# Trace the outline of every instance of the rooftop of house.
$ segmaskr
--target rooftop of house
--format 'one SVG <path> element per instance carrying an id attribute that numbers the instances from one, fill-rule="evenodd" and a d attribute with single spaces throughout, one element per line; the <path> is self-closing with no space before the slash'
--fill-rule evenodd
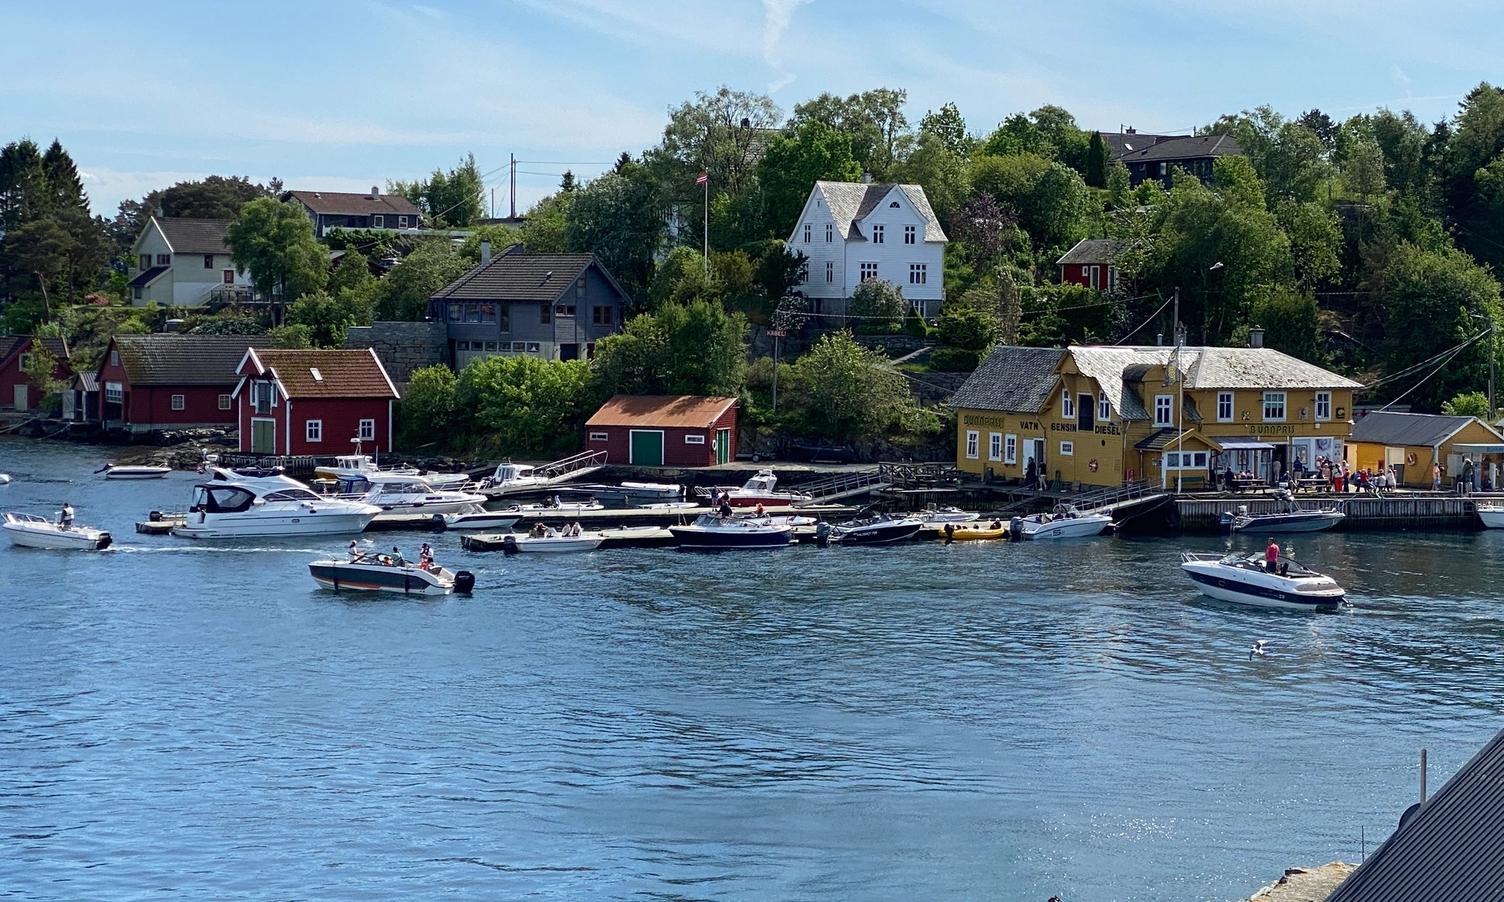
<path id="1" fill-rule="evenodd" d="M 1117 159 L 1128 153 L 1142 150 L 1154 144 L 1177 136 L 1172 136 L 1138 132 L 1132 128 L 1121 132 L 1099 132 L 1108 151 L 1110 159 Z"/>
<path id="2" fill-rule="evenodd" d="M 1390 411 L 1371 411 L 1356 422 L 1349 441 L 1399 446 L 1434 447 L 1443 443 L 1475 421 L 1486 426 L 1482 421 L 1470 416 L 1456 416 Z"/>
<path id="3" fill-rule="evenodd" d="M 1120 159 L 1126 164 L 1141 162 L 1187 160 L 1230 155 L 1241 155 L 1243 151 L 1234 138 L 1228 135 L 1204 135 L 1166 138 L 1143 149 L 1124 154 Z"/>
<path id="4" fill-rule="evenodd" d="M 281 386 L 286 396 L 293 399 L 322 398 L 338 399 L 353 398 L 398 398 L 399 394 L 373 349 L 248 349 L 239 371 L 247 372 L 246 363 L 251 363 L 250 372 L 272 375 Z"/>
<path id="5" fill-rule="evenodd" d="M 233 220 L 227 219 L 208 219 L 153 216 L 151 221 L 159 228 L 174 254 L 229 254 L 230 250 L 225 240 L 227 231 Z"/>
<path id="6" fill-rule="evenodd" d="M 560 298 L 593 264 L 624 299 L 625 294 L 606 269 L 590 253 L 558 254 L 527 254 L 515 245 L 474 267 L 432 296 L 433 300 L 464 300 L 551 303 Z"/>
<path id="7" fill-rule="evenodd" d="M 1058 378 L 1057 369 L 1066 352 L 1059 348 L 1001 346 L 994 349 L 954 394 L 950 403 L 957 408 L 1009 411 L 1038 411 L 1045 405 Z"/>
<path id="8" fill-rule="evenodd" d="M 586 427 L 627 426 L 651 426 L 659 428 L 709 428 L 729 409 L 738 403 L 737 398 L 682 395 L 673 396 L 659 395 L 643 396 L 615 395 L 593 414 L 586 423 Z"/>
<path id="9" fill-rule="evenodd" d="M 66 362 L 70 357 L 70 352 L 66 343 L 62 338 L 54 337 L 44 337 L 40 339 L 34 339 L 28 336 L 20 336 L 0 335 L 0 363 L 8 360 L 12 355 L 22 352 L 34 341 L 39 340 L 45 349 L 60 361 Z"/>
<path id="10" fill-rule="evenodd" d="M 896 188 L 904 194 L 922 218 L 925 225 L 923 240 L 944 242 L 948 240 L 921 186 L 908 184 L 883 183 L 843 182 L 821 180 L 816 182 L 815 189 L 823 194 L 839 232 L 848 239 L 865 240 L 858 227 L 859 223 L 876 209 L 881 202 Z"/>
<path id="11" fill-rule="evenodd" d="M 292 197 L 317 214 L 353 215 L 359 216 L 378 215 L 405 215 L 419 218 L 420 212 L 416 206 L 403 195 L 383 194 L 374 186 L 369 193 L 290 190 L 284 193 L 283 198 Z"/>
<path id="12" fill-rule="evenodd" d="M 114 347 L 118 350 L 121 364 L 132 386 L 163 385 L 233 385 L 237 380 L 237 367 L 248 347 L 273 345 L 272 340 L 265 336 L 243 336 L 198 335 L 169 333 L 165 334 L 133 335 L 121 334 L 113 338 Z"/>
<path id="13" fill-rule="evenodd" d="M 1066 265 L 1096 263 L 1110 263 L 1124 242 L 1112 239 L 1082 239 L 1055 262 L 1059 265 Z"/>

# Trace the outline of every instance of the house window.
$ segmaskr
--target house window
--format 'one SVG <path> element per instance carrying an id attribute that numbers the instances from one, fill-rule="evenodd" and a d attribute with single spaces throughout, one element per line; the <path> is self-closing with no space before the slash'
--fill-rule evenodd
<path id="1" fill-rule="evenodd" d="M 557 316 L 565 318 L 573 318 L 576 314 L 576 305 L 557 305 L 555 312 Z"/>
<path id="2" fill-rule="evenodd" d="M 874 280 L 878 278 L 878 264 L 875 262 L 862 262 L 860 265 L 860 281 Z"/>
<path id="3" fill-rule="evenodd" d="M 230 394 L 219 394 L 217 399 L 218 403 L 218 409 L 222 411 L 227 411 L 231 409 L 232 402 L 232 398 Z"/>
<path id="4" fill-rule="evenodd" d="M 834 266 L 833 261 L 827 261 L 825 264 L 825 275 L 827 284 L 833 283 L 834 273 Z"/>
<path id="5" fill-rule="evenodd" d="M 1075 418 L 1075 406 L 1074 397 L 1069 389 L 1066 388 L 1062 390 L 1061 401 L 1061 415 L 1063 419 L 1070 420 Z"/>
<path id="6" fill-rule="evenodd" d="M 992 461 L 1002 461 L 1002 433 L 991 432 L 989 438 L 989 455 L 988 459 Z"/>
<path id="7" fill-rule="evenodd" d="M 1329 420 L 1331 417 L 1331 392 L 1317 392 L 1315 396 L 1315 419 L 1319 421 Z"/>
<path id="8" fill-rule="evenodd" d="M 592 323 L 598 325 L 613 325 L 613 308 L 606 306 L 596 306 L 592 308 Z"/>
<path id="9" fill-rule="evenodd" d="M 377 214 L 379 215 L 373 215 L 372 220 L 372 227 L 377 228 L 384 228 L 384 215 Z"/>
<path id="10" fill-rule="evenodd" d="M 398 217 L 398 227 L 404 229 L 408 227 L 408 216 L 403 215 Z"/>
<path id="11" fill-rule="evenodd" d="M 834 239 L 834 229 L 833 224 L 827 223 L 825 226 L 825 239 L 827 243 L 832 243 Z"/>
<path id="12" fill-rule="evenodd" d="M 979 456 L 979 432 L 975 430 L 968 430 L 966 434 L 966 457 L 969 459 L 977 459 Z"/>
<path id="13" fill-rule="evenodd" d="M 115 366 L 120 366 L 120 359 L 118 349 L 111 349 L 109 356 L 110 365 Z"/>
<path id="14" fill-rule="evenodd" d="M 811 242 L 812 225 L 807 223 L 803 225 L 803 243 L 807 244 Z"/>
<path id="15" fill-rule="evenodd" d="M 872 227 L 872 239 L 873 243 L 878 244 L 884 243 L 884 238 L 885 226 L 881 224 L 874 224 Z"/>
<path id="16" fill-rule="evenodd" d="M 214 256 L 211 254 L 205 254 L 203 257 L 203 267 L 206 269 L 214 269 Z"/>
<path id="17" fill-rule="evenodd" d="M 506 304 L 498 305 L 497 316 L 498 332 L 510 332 L 510 305 Z"/>
<path id="18" fill-rule="evenodd" d="M 1268 421 L 1279 422 L 1285 420 L 1286 410 L 1286 394 L 1282 392 L 1263 392 L 1263 420 Z"/>
<path id="19" fill-rule="evenodd" d="M 1111 411 L 1108 396 L 1103 392 L 1099 392 L 1098 407 L 1098 419 L 1102 421 L 1106 421 L 1110 419 Z"/>
<path id="20" fill-rule="evenodd" d="M 481 322 L 481 312 L 478 304 L 471 303 L 465 305 L 465 322 L 470 323 L 477 323 Z"/>
<path id="21" fill-rule="evenodd" d="M 609 435 L 605 432 L 591 432 L 589 435 L 589 441 L 594 442 L 605 442 L 609 440 Z"/>
<path id="22" fill-rule="evenodd" d="M 1208 452 L 1166 452 L 1164 459 L 1164 469 L 1182 470 L 1205 469 L 1208 462 Z"/>
<path id="23" fill-rule="evenodd" d="M 900 208 L 900 204 L 896 201 L 894 201 L 889 203 L 889 208 L 896 209 Z"/>
<path id="24" fill-rule="evenodd" d="M 141 254 L 139 260 L 139 269 L 144 270 L 151 268 L 152 258 L 151 254 Z"/>
<path id="25" fill-rule="evenodd" d="M 1218 422 L 1231 422 L 1234 417 L 1234 392 L 1219 392 L 1217 396 L 1217 404 L 1216 417 Z"/>
<path id="26" fill-rule="evenodd" d="M 550 324 L 552 321 L 552 305 L 546 304 L 540 305 L 540 324 Z"/>
<path id="27" fill-rule="evenodd" d="M 582 276 L 575 284 L 575 295 L 577 299 L 586 297 L 586 279 Z"/>
<path id="28" fill-rule="evenodd" d="M 1158 427 L 1167 427 L 1173 424 L 1173 395 L 1156 395 L 1154 410 L 1154 424 Z"/>
<path id="29" fill-rule="evenodd" d="M 927 283 L 927 264 L 919 263 L 910 264 L 909 271 L 909 283 L 912 285 L 923 285 Z"/>
<path id="30" fill-rule="evenodd" d="M 1096 289 L 1100 289 L 1100 266 L 1092 265 L 1084 267 L 1088 271 L 1090 288 Z"/>
<path id="31" fill-rule="evenodd" d="M 140 301 L 144 296 L 143 289 L 140 285 L 133 288 L 133 298 Z"/>
<path id="32" fill-rule="evenodd" d="M 123 400 L 123 387 L 121 382 L 110 382 L 106 381 L 104 389 L 104 398 L 107 403 L 121 403 Z"/>
<path id="33" fill-rule="evenodd" d="M 706 440 L 704 435 L 687 434 L 684 438 L 684 443 L 688 445 L 704 445 Z"/>
<path id="34" fill-rule="evenodd" d="M 459 323 L 464 321 L 464 311 L 465 305 L 455 302 L 447 302 L 447 311 L 449 322 Z"/>
<path id="35" fill-rule="evenodd" d="M 172 394 L 170 397 L 170 408 L 174 411 L 184 411 L 186 406 L 185 396 L 182 394 Z"/>
<path id="36" fill-rule="evenodd" d="M 305 440 L 309 442 L 321 442 L 322 438 L 322 420 L 318 419 L 310 419 L 305 422 Z"/>
<path id="37" fill-rule="evenodd" d="M 158 266 L 167 266 L 171 265 L 171 254 L 156 254 L 156 262 Z"/>
<path id="38" fill-rule="evenodd" d="M 1017 460 L 1017 436 L 1014 434 L 1006 434 L 1004 440 L 1004 458 L 1003 462 L 1006 464 L 1016 464 Z"/>
<path id="39" fill-rule="evenodd" d="M 376 419 L 361 419 L 359 423 L 358 437 L 363 441 L 374 441 L 376 437 Z"/>
<path id="40" fill-rule="evenodd" d="M 222 271 L 222 278 L 223 284 L 233 284 L 234 280 L 234 270 L 228 269 Z"/>
<path id="41" fill-rule="evenodd" d="M 1065 457 L 1073 456 L 1073 441 L 1061 441 L 1059 444 L 1059 452 L 1060 456 Z"/>
<path id="42" fill-rule="evenodd" d="M 916 244 L 917 238 L 917 228 L 913 225 L 906 225 L 904 228 L 904 244 L 911 245 Z"/>

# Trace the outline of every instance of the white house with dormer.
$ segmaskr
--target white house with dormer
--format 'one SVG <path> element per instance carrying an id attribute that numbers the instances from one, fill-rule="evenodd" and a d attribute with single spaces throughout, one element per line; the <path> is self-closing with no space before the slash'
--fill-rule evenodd
<path id="1" fill-rule="evenodd" d="M 900 287 L 905 297 L 926 317 L 936 316 L 944 293 L 944 249 L 947 238 L 921 186 L 886 183 L 840 182 L 817 180 L 788 239 L 788 250 L 804 254 L 808 261 L 799 289 L 810 300 L 813 313 L 845 313 L 846 303 L 861 281 L 882 278 Z"/>
<path id="2" fill-rule="evenodd" d="M 225 236 L 232 220 L 151 216 L 135 242 L 128 274 L 132 305 L 140 307 L 153 302 L 166 307 L 195 307 L 213 303 L 239 303 L 251 300 L 253 292 L 249 276 L 234 265 Z"/>

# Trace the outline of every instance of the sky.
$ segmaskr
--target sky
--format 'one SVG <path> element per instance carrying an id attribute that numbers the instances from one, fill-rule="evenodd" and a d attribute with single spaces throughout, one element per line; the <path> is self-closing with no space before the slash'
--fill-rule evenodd
<path id="1" fill-rule="evenodd" d="M 787 115 L 794 105 L 826 90 L 845 95 L 876 87 L 906 88 L 911 123 L 949 100 L 957 104 L 973 132 L 985 135 L 1005 116 L 1052 102 L 1071 111 L 1084 129 L 1181 132 L 1265 102 L 1288 116 L 1316 106 L 1338 119 L 1377 108 L 1410 109 L 1428 123 L 1453 114 L 1460 97 L 1482 80 L 1504 81 L 1496 49 L 1499 1 L 1454 0 L 1444 6 L 1379 0 L 1207 0 L 1032 2 L 1012 0 L 724 0 L 312 0 L 226 5 L 194 3 L 0 0 L 0 32 L 11 36 L 0 86 L 0 143 L 28 135 L 42 144 L 60 138 L 82 171 L 95 213 L 112 214 L 119 202 L 186 179 L 215 174 L 282 179 L 288 188 L 359 191 L 453 166 L 472 151 L 503 216 L 507 210 L 507 155 L 519 158 L 518 210 L 552 192 L 566 167 L 584 179 L 602 171 L 624 150 L 636 154 L 658 142 L 669 109 L 719 85 L 770 94 Z"/>

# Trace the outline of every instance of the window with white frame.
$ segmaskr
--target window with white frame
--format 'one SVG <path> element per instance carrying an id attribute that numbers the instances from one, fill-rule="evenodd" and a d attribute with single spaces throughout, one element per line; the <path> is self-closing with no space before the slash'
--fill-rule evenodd
<path id="1" fill-rule="evenodd" d="M 375 419 L 363 419 L 359 421 L 359 427 L 358 436 L 363 441 L 374 441 L 376 437 L 376 423 Z"/>
<path id="2" fill-rule="evenodd" d="M 979 432 L 975 430 L 968 430 L 966 434 L 966 457 L 969 459 L 977 459 L 979 456 Z"/>
<path id="3" fill-rule="evenodd" d="M 704 435 L 688 434 L 684 438 L 684 443 L 688 445 L 704 445 L 706 441 Z"/>
<path id="4" fill-rule="evenodd" d="M 812 225 L 808 223 L 803 225 L 802 236 L 803 243 L 807 244 L 811 242 Z"/>
<path id="5" fill-rule="evenodd" d="M 991 432 L 989 438 L 989 452 L 988 459 L 992 461 L 1002 461 L 1002 433 Z"/>
<path id="6" fill-rule="evenodd" d="M 1017 460 L 1017 436 L 1014 434 L 1006 434 L 1004 440 L 1004 464 L 1016 464 Z"/>
<path id="7" fill-rule="evenodd" d="M 1286 416 L 1286 392 L 1263 392 L 1263 420 L 1268 421 L 1278 422 L 1284 420 Z"/>
<path id="8" fill-rule="evenodd" d="M 878 264 L 875 262 L 861 262 L 859 272 L 861 281 L 874 280 L 878 278 Z"/>
<path id="9" fill-rule="evenodd" d="M 874 224 L 872 227 L 872 241 L 875 245 L 884 243 L 885 237 L 885 226 L 881 224 Z"/>
<path id="10" fill-rule="evenodd" d="M 408 227 L 408 217 L 404 215 L 398 217 L 398 227 L 404 229 Z"/>
<path id="11" fill-rule="evenodd" d="M 913 225 L 906 225 L 904 228 L 904 244 L 911 245 L 916 244 L 917 238 L 917 228 Z"/>
<path id="12" fill-rule="evenodd" d="M 1073 441 L 1061 441 L 1059 444 L 1059 452 L 1060 456 L 1065 457 L 1073 456 Z"/>
<path id="13" fill-rule="evenodd" d="M 184 394 L 172 394 L 170 397 L 170 406 L 172 411 L 183 411 L 186 407 L 186 400 Z"/>
<path id="14" fill-rule="evenodd" d="M 309 419 L 305 421 L 305 440 L 309 442 L 322 442 L 322 419 Z"/>
<path id="15" fill-rule="evenodd" d="M 1105 392 L 1099 392 L 1098 405 L 1098 419 L 1102 421 L 1106 421 L 1110 419 L 1111 410 L 1109 399 Z"/>
<path id="16" fill-rule="evenodd" d="M 1203 451 L 1195 452 L 1166 452 L 1164 459 L 1164 469 L 1182 470 L 1205 469 L 1208 463 L 1208 453 Z"/>
<path id="17" fill-rule="evenodd" d="M 1218 392 L 1217 399 L 1216 418 L 1218 422 L 1229 422 L 1233 420 L 1234 416 L 1234 392 Z"/>
<path id="18" fill-rule="evenodd" d="M 104 398 L 107 403 L 120 403 L 123 399 L 123 385 L 119 382 L 106 382 L 104 388 Z"/>
<path id="19" fill-rule="evenodd" d="M 111 349 L 109 356 L 110 364 L 113 366 L 120 366 L 120 357 L 117 349 Z"/>
<path id="20" fill-rule="evenodd" d="M 1154 424 L 1158 427 L 1166 427 L 1173 424 L 1173 395 L 1156 395 L 1154 405 Z"/>
<path id="21" fill-rule="evenodd" d="M 591 432 L 589 435 L 589 441 L 594 442 L 605 442 L 609 440 L 609 435 L 605 432 Z"/>
<path id="22" fill-rule="evenodd" d="M 825 264 L 825 271 L 826 281 L 828 284 L 833 283 L 834 275 L 834 265 L 833 261 L 827 261 Z"/>
<path id="23" fill-rule="evenodd" d="M 911 263 L 909 269 L 909 283 L 912 285 L 923 285 L 927 283 L 927 264 L 921 263 Z"/>
<path id="24" fill-rule="evenodd" d="M 1315 419 L 1319 421 L 1329 420 L 1331 417 L 1331 411 L 1332 401 L 1330 392 L 1317 392 L 1315 395 Z"/>
<path id="25" fill-rule="evenodd" d="M 1069 420 L 1075 418 L 1075 401 L 1074 396 L 1068 388 L 1063 388 L 1061 396 L 1061 418 Z"/>
<path id="26" fill-rule="evenodd" d="M 217 399 L 218 403 L 218 409 L 222 411 L 230 410 L 232 405 L 232 399 L 230 394 L 219 394 Z"/>
<path id="27" fill-rule="evenodd" d="M 372 217 L 372 226 L 375 228 L 384 228 L 384 215 L 378 214 Z"/>
<path id="28" fill-rule="evenodd" d="M 825 224 L 825 239 L 827 243 L 832 243 L 834 239 L 834 226 L 830 223 Z"/>

